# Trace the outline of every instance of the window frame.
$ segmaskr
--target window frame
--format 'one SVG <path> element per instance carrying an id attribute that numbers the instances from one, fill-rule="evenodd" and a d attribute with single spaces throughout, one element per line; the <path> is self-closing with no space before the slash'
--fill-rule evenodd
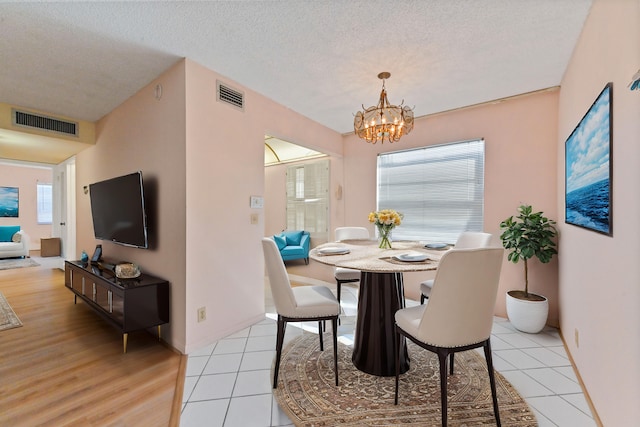
<path id="1" fill-rule="evenodd" d="M 394 209 L 404 214 L 403 224 L 393 230 L 393 238 L 397 240 L 405 240 L 455 243 L 459 234 L 465 231 L 484 231 L 484 182 L 486 145 L 483 138 L 434 145 L 378 154 L 376 170 L 377 174 L 376 201 L 377 209 Z M 427 185 L 432 191 L 426 191 Z"/>

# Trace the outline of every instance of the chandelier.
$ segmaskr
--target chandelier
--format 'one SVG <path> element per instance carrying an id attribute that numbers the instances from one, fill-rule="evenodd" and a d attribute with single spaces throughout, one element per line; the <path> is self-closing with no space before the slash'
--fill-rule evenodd
<path id="1" fill-rule="evenodd" d="M 398 141 L 404 135 L 410 133 L 414 125 L 414 115 L 412 109 L 407 106 L 403 106 L 404 100 L 399 106 L 391 105 L 388 100 L 384 81 L 390 77 L 390 72 L 381 72 L 378 76 L 383 82 L 379 101 L 377 105 L 366 108 L 362 105 L 363 111 L 359 111 L 355 114 L 354 123 L 354 130 L 357 135 L 368 142 L 375 144 L 379 139 L 382 144 L 386 140 L 391 143 Z"/>

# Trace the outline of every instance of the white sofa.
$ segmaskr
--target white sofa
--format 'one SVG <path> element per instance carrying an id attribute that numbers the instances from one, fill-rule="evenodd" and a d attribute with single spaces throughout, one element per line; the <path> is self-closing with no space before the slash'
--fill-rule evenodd
<path id="1" fill-rule="evenodd" d="M 0 259 L 4 258 L 21 257 L 29 257 L 30 239 L 29 235 L 22 230 L 17 231 L 19 232 L 14 233 L 10 241 L 0 241 Z"/>

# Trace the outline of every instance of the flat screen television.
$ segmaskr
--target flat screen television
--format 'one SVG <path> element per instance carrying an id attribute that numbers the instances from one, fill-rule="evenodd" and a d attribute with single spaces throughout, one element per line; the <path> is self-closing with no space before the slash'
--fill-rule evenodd
<path id="1" fill-rule="evenodd" d="M 146 215 L 142 173 L 138 171 L 130 174 L 94 183 L 89 185 L 91 208 L 95 238 L 101 240 L 110 241 L 122 245 L 140 248 L 148 248 L 147 220 Z"/>

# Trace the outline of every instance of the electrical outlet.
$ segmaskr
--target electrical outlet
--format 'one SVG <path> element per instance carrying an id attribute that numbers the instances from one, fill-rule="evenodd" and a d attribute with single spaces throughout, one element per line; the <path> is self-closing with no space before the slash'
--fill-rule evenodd
<path id="1" fill-rule="evenodd" d="M 254 213 L 250 215 L 250 223 L 254 225 L 257 224 L 258 224 L 259 220 L 258 214 L 256 213 Z"/>
<path id="2" fill-rule="evenodd" d="M 574 332 L 574 336 L 576 348 L 579 348 L 579 332 L 577 328 L 575 328 Z"/>
<path id="3" fill-rule="evenodd" d="M 197 316 L 198 322 L 202 322 L 206 320 L 206 307 L 202 307 L 197 309 Z"/>

